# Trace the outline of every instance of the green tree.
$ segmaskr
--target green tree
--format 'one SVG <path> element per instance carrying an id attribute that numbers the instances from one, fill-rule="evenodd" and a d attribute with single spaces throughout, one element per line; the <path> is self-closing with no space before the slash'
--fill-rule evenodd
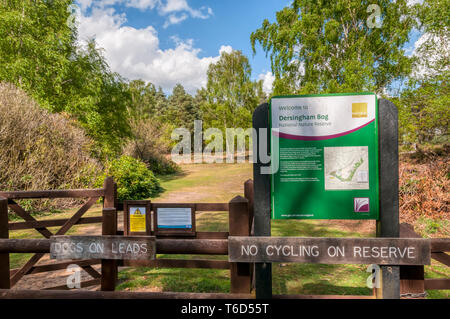
<path id="1" fill-rule="evenodd" d="M 195 102 L 193 97 L 185 91 L 184 87 L 180 84 L 177 84 L 173 89 L 172 94 L 167 101 L 167 106 L 164 112 L 163 119 L 171 124 L 175 127 L 182 127 L 186 128 L 193 133 L 194 127 L 194 121 L 200 119 L 200 112 L 198 106 Z"/>
<path id="2" fill-rule="evenodd" d="M 151 118 L 156 116 L 157 108 L 157 90 L 154 84 L 150 83 L 146 84 L 143 80 L 133 80 L 128 83 L 128 89 L 131 95 L 131 102 L 128 108 L 128 113 L 134 118 L 142 119 Z"/>
<path id="3" fill-rule="evenodd" d="M 95 141 L 94 153 L 101 158 L 117 155 L 124 138 L 130 135 L 129 125 L 125 119 L 127 115 L 127 106 L 130 101 L 130 96 L 122 78 L 118 74 L 111 72 L 103 56 L 94 41 L 90 41 L 84 46 L 79 46 L 76 41 L 77 37 L 76 29 L 70 27 L 68 23 L 70 14 L 68 7 L 74 1 L 68 0 L 52 1 L 38 0 L 34 1 L 22 0 L 0 0 L 0 81 L 10 82 L 22 88 L 35 98 L 41 106 L 53 112 L 64 112 L 77 121 Z"/>
<path id="4" fill-rule="evenodd" d="M 263 99 L 261 95 L 263 94 L 261 82 L 255 82 L 251 80 L 251 68 L 247 57 L 240 51 L 233 51 L 230 53 L 223 52 L 218 62 L 210 65 L 207 74 L 207 87 L 198 92 L 198 99 L 203 98 L 202 109 L 204 122 L 206 127 L 215 127 L 221 129 L 237 127 L 247 128 L 251 126 L 251 119 L 253 111 L 257 106 L 259 101 Z"/>
<path id="5" fill-rule="evenodd" d="M 432 142 L 449 142 L 450 106 L 450 49 L 448 45 L 450 41 L 450 18 L 447 12 L 441 9 L 450 7 L 450 0 L 426 0 L 420 4 L 416 4 L 413 8 L 419 22 L 419 27 L 423 34 L 419 45 L 416 49 L 415 55 L 417 58 L 407 87 L 396 100 L 399 109 L 400 121 L 400 133 L 401 141 L 405 144 L 422 144 Z"/>
<path id="6" fill-rule="evenodd" d="M 258 42 L 266 53 L 270 54 L 272 70 L 275 76 L 274 94 L 367 91 L 375 91 L 380 93 L 394 81 L 408 75 L 411 69 L 411 59 L 406 56 L 403 47 L 408 40 L 414 21 L 406 0 L 391 1 L 387 0 L 376 1 L 381 10 L 381 27 L 370 27 L 369 22 L 374 22 L 369 7 L 373 2 L 369 0 L 338 0 L 334 1 L 294 0 L 291 5 L 276 13 L 276 22 L 270 23 L 266 18 L 260 28 L 250 35 L 254 53 Z"/>
<path id="7" fill-rule="evenodd" d="M 70 84 L 68 76 L 71 62 L 69 58 L 74 51 L 75 46 L 76 34 L 66 23 L 70 13 L 66 10 L 72 2 L 71 0 L 52 1 L 1 0 L 0 5 L 0 77 L 2 81 L 14 83 L 32 94 L 40 104 L 50 109 L 57 106 L 61 110 L 65 96 L 64 92 Z"/>

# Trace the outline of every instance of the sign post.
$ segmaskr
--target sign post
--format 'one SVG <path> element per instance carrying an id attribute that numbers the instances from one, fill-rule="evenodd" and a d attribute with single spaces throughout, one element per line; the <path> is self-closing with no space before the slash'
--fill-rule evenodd
<path id="1" fill-rule="evenodd" d="M 253 126 L 256 131 L 253 150 L 256 161 L 253 168 L 254 180 L 254 236 L 271 236 L 271 218 L 278 219 L 377 219 L 377 237 L 399 238 L 398 177 L 398 117 L 396 107 L 390 101 L 383 99 L 377 100 L 376 95 L 369 93 L 335 95 L 316 96 L 276 97 L 271 102 L 271 107 L 267 104 L 260 105 L 253 114 Z M 399 266 L 381 262 L 381 288 L 377 290 L 377 297 L 385 299 L 400 298 L 400 285 Z M 268 259 L 255 259 L 256 298 L 272 298 L 271 265 Z M 267 160 L 267 150 L 264 146 L 270 145 L 270 160 Z M 267 166 L 271 166 L 271 173 L 262 172 Z"/>
<path id="2" fill-rule="evenodd" d="M 398 191 L 399 187 L 398 152 L 398 113 L 397 109 L 393 103 L 385 99 L 379 100 L 379 144 L 380 190 L 380 212 L 376 227 L 376 233 L 377 237 L 399 237 L 400 233 L 399 218 L 399 195 Z M 377 294 L 377 298 L 388 299 L 400 299 L 400 266 L 381 266 L 381 288 L 376 290 Z"/>
<path id="3" fill-rule="evenodd" d="M 270 201 L 270 174 L 263 174 L 262 169 L 270 165 L 270 161 L 264 161 L 269 149 L 269 105 L 266 103 L 259 106 L 253 113 L 253 128 L 256 130 L 257 136 L 253 138 L 253 155 L 256 159 L 253 168 L 254 192 L 254 236 L 271 236 Z M 271 263 L 255 263 L 255 280 L 256 298 L 261 299 L 265 299 L 272 298 L 272 267 Z"/>

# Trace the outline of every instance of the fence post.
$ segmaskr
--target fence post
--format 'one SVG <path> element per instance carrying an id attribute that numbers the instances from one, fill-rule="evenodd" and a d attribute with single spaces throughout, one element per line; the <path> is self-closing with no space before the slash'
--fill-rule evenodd
<path id="1" fill-rule="evenodd" d="M 249 217 L 248 200 L 240 196 L 237 196 L 229 202 L 229 236 L 249 236 Z M 230 268 L 231 286 L 230 293 L 251 293 L 251 263 L 230 263 Z"/>
<path id="2" fill-rule="evenodd" d="M 107 177 L 104 182 L 104 188 L 105 192 L 104 196 L 102 230 L 102 235 L 117 235 L 117 225 L 116 196 L 116 186 L 112 177 Z M 118 274 L 117 261 L 115 260 L 102 260 L 101 263 L 102 274 L 101 283 L 101 291 L 114 291 Z"/>
<path id="3" fill-rule="evenodd" d="M 250 221 L 249 228 L 250 234 L 253 234 L 254 212 L 253 210 L 254 196 L 253 181 L 254 180 L 250 179 L 244 183 L 244 197 L 248 200 L 249 216 L 249 223 Z"/>
<path id="4" fill-rule="evenodd" d="M 248 200 L 249 214 L 249 232 L 250 236 L 254 236 L 254 193 L 253 180 L 249 178 L 244 184 L 244 197 Z M 251 266 L 251 280 L 252 290 L 255 289 L 255 266 L 254 262 Z"/>
<path id="5" fill-rule="evenodd" d="M 418 266 L 400 266 L 400 296 L 405 295 L 405 296 L 409 295 L 410 298 L 425 298 L 425 290 L 424 265 Z M 400 226 L 400 238 L 423 238 L 419 234 L 415 233 L 414 228 L 412 225 L 403 222 Z"/>
<path id="6" fill-rule="evenodd" d="M 0 253 L 0 289 L 10 289 L 10 266 L 9 253 Z M 8 199 L 0 197 L 0 238 L 9 239 L 8 220 Z"/>

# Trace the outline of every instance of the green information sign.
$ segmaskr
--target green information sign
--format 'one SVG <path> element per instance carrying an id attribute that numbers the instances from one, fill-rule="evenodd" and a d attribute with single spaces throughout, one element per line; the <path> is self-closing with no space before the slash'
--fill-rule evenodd
<path id="1" fill-rule="evenodd" d="M 371 93 L 286 96 L 272 97 L 270 105 L 271 140 L 272 170 L 271 191 L 272 219 L 379 219 L 378 140 L 377 96 Z"/>

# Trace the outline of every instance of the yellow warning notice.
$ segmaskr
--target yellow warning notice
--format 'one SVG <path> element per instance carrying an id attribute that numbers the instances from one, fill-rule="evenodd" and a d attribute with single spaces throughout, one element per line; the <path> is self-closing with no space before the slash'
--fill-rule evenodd
<path id="1" fill-rule="evenodd" d="M 144 207 L 131 207 L 130 210 L 130 232 L 146 232 L 146 208 Z"/>

